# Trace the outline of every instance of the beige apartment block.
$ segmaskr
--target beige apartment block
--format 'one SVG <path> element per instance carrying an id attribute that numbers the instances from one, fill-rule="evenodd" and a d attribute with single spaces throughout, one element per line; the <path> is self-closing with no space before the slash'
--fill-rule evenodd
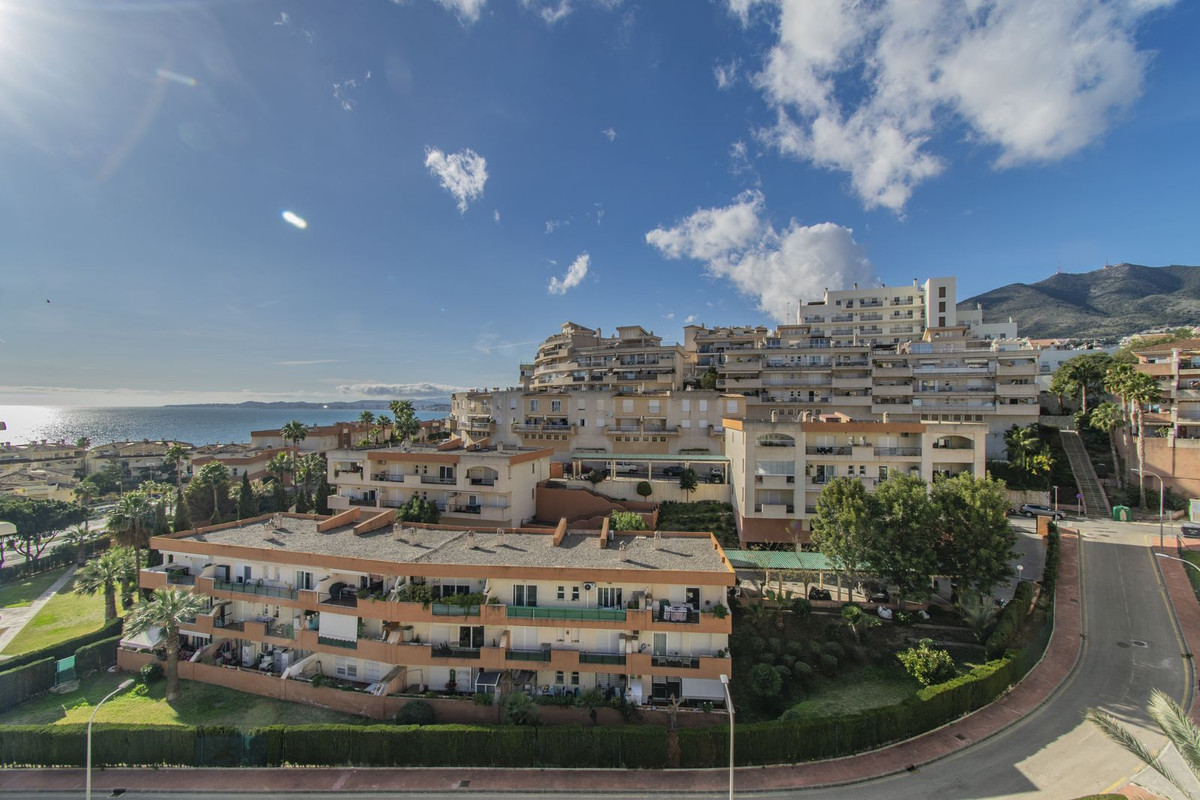
<path id="1" fill-rule="evenodd" d="M 37 500 L 55 500 L 74 503 L 77 499 L 73 491 L 81 480 L 75 475 L 75 470 L 64 466 L 58 461 L 29 463 L 11 462 L 0 463 L 0 494 Z"/>
<path id="2" fill-rule="evenodd" d="M 128 467 L 134 480 L 141 481 L 155 478 L 171 468 L 166 461 L 166 453 L 174 444 L 182 445 L 189 453 L 193 448 L 190 443 L 170 441 L 141 440 L 117 442 L 96 446 L 89 450 L 86 457 L 86 473 L 90 475 L 100 471 L 111 464 Z"/>
<path id="3" fill-rule="evenodd" d="M 809 416 L 797 421 L 774 412 L 767 418 L 725 419 L 726 455 L 729 461 L 732 499 L 741 542 L 806 542 L 819 494 L 831 479 L 841 476 L 857 478 L 871 491 L 881 480 L 898 473 L 918 476 L 926 481 L 963 472 L 984 475 L 987 426 L 979 423 L 862 421 L 842 415 Z"/>
<path id="4" fill-rule="evenodd" d="M 535 518 L 535 494 L 537 483 L 549 479 L 551 450 L 546 448 L 521 448 L 502 445 L 465 444 L 460 440 L 451 440 L 443 445 L 405 445 L 383 448 L 333 450 L 327 454 L 329 483 L 336 491 L 329 499 L 330 510 L 343 510 L 351 507 L 398 508 L 414 496 L 436 503 L 441 513 L 441 519 L 445 524 L 480 525 L 491 527 L 519 525 Z"/>
<path id="5" fill-rule="evenodd" d="M 20 464 L 35 468 L 50 468 L 60 471 L 83 470 L 88 449 L 64 442 L 42 441 L 15 445 L 9 441 L 0 445 L 0 466 Z"/>
<path id="6" fill-rule="evenodd" d="M 226 466 L 234 483 L 240 481 L 243 475 L 248 475 L 250 480 L 262 480 L 268 476 L 267 467 L 272 458 L 281 453 L 291 456 L 293 449 L 289 447 L 261 448 L 250 444 L 229 444 L 227 445 L 207 445 L 196 448 L 191 455 L 189 474 L 193 476 L 206 464 L 213 461 L 218 461 Z M 290 484 L 294 477 L 290 475 L 284 475 L 285 484 Z"/>
<path id="7" fill-rule="evenodd" d="M 1190 339 L 1138 350 L 1136 369 L 1155 378 L 1160 386 L 1161 402 L 1144 409 L 1146 456 L 1145 470 L 1162 476 L 1165 485 L 1193 498 L 1200 497 L 1200 339 Z M 1136 468 L 1136 431 L 1120 429 L 1118 437 L 1125 463 Z M 1145 486 L 1157 491 L 1157 481 L 1147 477 Z M 1130 472 L 1127 479 L 1136 486 L 1137 474 Z"/>
<path id="8" fill-rule="evenodd" d="M 560 333 L 550 336 L 539 346 L 534 364 L 521 366 L 522 388 L 543 391 L 584 389 L 595 390 L 633 390 L 650 391 L 682 388 L 681 380 L 687 355 L 682 347 L 676 344 L 663 344 L 661 338 L 639 326 L 619 326 L 615 337 L 604 337 L 599 329 L 594 330 L 569 322 L 563 325 Z"/>
<path id="9" fill-rule="evenodd" d="M 726 592 L 735 582 L 734 570 L 711 534 L 683 533 L 640 535 L 568 531 L 565 520 L 553 531 L 491 526 L 480 530 L 457 527 L 395 525 L 395 511 L 355 507 L 330 518 L 280 514 L 153 538 L 150 546 L 164 554 L 164 565 L 141 571 L 141 587 L 182 586 L 210 600 L 211 609 L 182 626 L 184 645 L 193 660 L 212 660 L 228 668 L 201 671 L 204 680 L 236 686 L 242 670 L 268 674 L 281 680 L 310 682 L 317 673 L 379 695 L 430 689 L 460 693 L 572 694 L 596 687 L 639 704 L 662 703 L 673 695 L 691 703 L 721 702 L 721 674 L 729 674 L 728 642 L 732 618 L 725 613 Z"/>
<path id="10" fill-rule="evenodd" d="M 300 453 L 325 453 L 331 450 L 356 446 L 364 438 L 370 438 L 377 435 L 385 440 L 391 431 L 386 427 L 378 434 L 373 432 L 374 427 L 355 421 L 321 426 L 307 426 L 306 437 L 295 445 Z M 251 445 L 256 449 L 279 448 L 290 448 L 294 444 L 289 440 L 284 440 L 279 429 L 251 431 Z"/>

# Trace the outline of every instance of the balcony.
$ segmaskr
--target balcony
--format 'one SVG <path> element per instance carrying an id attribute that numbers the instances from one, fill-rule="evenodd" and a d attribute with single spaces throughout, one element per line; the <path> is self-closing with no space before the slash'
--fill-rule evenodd
<path id="1" fill-rule="evenodd" d="M 478 617 L 481 613 L 481 605 L 477 604 L 463 605 L 465 604 L 442 603 L 431 603 L 431 612 L 434 617 Z"/>
<path id="2" fill-rule="evenodd" d="M 651 665 L 654 667 L 661 667 L 677 669 L 700 669 L 700 657 L 654 655 L 651 659 Z"/>
<path id="3" fill-rule="evenodd" d="M 438 646 L 433 648 L 431 656 L 434 660 L 441 659 L 471 659 L 478 660 L 481 656 L 481 650 L 477 648 L 459 647 L 442 647 Z"/>
<path id="4" fill-rule="evenodd" d="M 848 446 L 806 446 L 806 455 L 824 455 L 847 456 L 852 454 L 852 448 Z"/>
<path id="5" fill-rule="evenodd" d="M 294 600 L 298 597 L 295 590 L 287 586 L 273 585 L 260 580 L 247 582 L 233 582 L 216 579 L 212 582 L 214 590 L 224 591 L 255 596 L 284 598 Z"/>
<path id="6" fill-rule="evenodd" d="M 470 485 L 475 486 L 493 486 L 497 483 L 495 478 L 470 478 Z"/>
<path id="7" fill-rule="evenodd" d="M 430 475 L 422 475 L 420 478 L 420 483 L 428 485 L 440 485 L 453 486 L 457 484 L 457 479 L 454 477 L 442 477 Z"/>
<path id="8" fill-rule="evenodd" d="M 874 455 L 879 456 L 898 456 L 909 457 L 914 456 L 919 457 L 921 454 L 921 448 L 917 447 L 876 447 L 874 450 Z"/>
<path id="9" fill-rule="evenodd" d="M 625 665 L 627 656 L 623 653 L 605 653 L 579 652 L 579 663 L 584 664 L 611 665 Z"/>
<path id="10" fill-rule="evenodd" d="M 389 482 L 404 483 L 406 479 L 406 476 L 402 474 L 376 473 L 372 475 L 371 480 L 379 482 Z"/>
<path id="11" fill-rule="evenodd" d="M 794 506 L 781 504 L 755 504 L 754 509 L 755 513 L 760 515 L 765 518 L 774 519 L 782 519 L 794 513 Z"/>
<path id="12" fill-rule="evenodd" d="M 507 606 L 507 618 L 558 620 L 611 621 L 625 621 L 627 612 L 623 609 L 594 609 L 560 608 L 523 606 Z"/>
<path id="13" fill-rule="evenodd" d="M 529 662 L 550 662 L 551 658 L 551 649 L 549 647 L 539 650 L 522 650 L 512 649 L 506 651 L 506 659 L 510 661 Z"/>

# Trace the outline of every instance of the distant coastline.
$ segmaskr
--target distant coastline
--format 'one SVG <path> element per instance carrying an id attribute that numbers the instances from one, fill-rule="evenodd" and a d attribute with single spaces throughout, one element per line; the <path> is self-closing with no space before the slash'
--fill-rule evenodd
<path id="1" fill-rule="evenodd" d="M 374 400 L 364 400 L 362 401 L 333 401 L 324 403 L 297 401 L 292 402 L 286 401 L 265 402 L 261 401 L 246 401 L 239 403 L 207 403 L 173 404 L 161 406 L 163 408 L 248 408 L 271 409 L 349 409 L 388 410 L 390 401 Z M 435 400 L 433 401 L 413 401 L 414 410 L 423 411 L 450 411 L 452 405 L 447 401 Z"/>

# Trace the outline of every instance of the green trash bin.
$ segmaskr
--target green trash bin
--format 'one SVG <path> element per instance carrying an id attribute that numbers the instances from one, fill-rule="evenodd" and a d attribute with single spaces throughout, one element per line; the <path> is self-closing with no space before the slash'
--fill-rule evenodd
<path id="1" fill-rule="evenodd" d="M 1131 521 L 1132 516 L 1130 507 L 1122 505 L 1117 505 L 1112 507 L 1112 519 L 1115 521 Z"/>

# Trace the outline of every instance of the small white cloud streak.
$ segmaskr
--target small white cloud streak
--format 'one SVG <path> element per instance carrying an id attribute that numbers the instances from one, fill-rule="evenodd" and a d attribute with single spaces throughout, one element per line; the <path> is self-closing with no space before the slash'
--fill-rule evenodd
<path id="1" fill-rule="evenodd" d="M 281 218 L 286 222 L 294 227 L 302 230 L 308 228 L 308 223 L 304 218 L 289 210 L 286 210 L 281 213 Z"/>
<path id="2" fill-rule="evenodd" d="M 673 227 L 655 229 L 646 234 L 646 241 L 669 259 L 688 258 L 703 262 L 709 275 L 730 280 L 742 294 L 757 299 L 759 308 L 780 323 L 791 321 L 788 310 L 798 299 L 816 297 L 826 288 L 839 289 L 856 282 L 872 281 L 872 269 L 861 247 L 854 241 L 851 229 L 831 223 L 804 226 L 792 220 L 784 230 L 778 231 L 762 219 L 765 203 L 761 191 L 746 191 L 727 207 L 700 209 Z"/>
<path id="3" fill-rule="evenodd" d="M 566 275 L 562 279 L 552 277 L 547 287 L 548 293 L 554 295 L 563 295 L 568 291 L 581 283 L 588 273 L 590 260 L 589 254 L 585 252 L 579 255 L 568 268 Z"/>
<path id="4" fill-rule="evenodd" d="M 691 324 L 695 322 L 697 318 L 693 315 L 688 315 L 684 320 L 685 325 Z"/>
<path id="5" fill-rule="evenodd" d="M 729 0 L 729 11 L 747 25 L 754 5 L 768 6 L 777 13 L 777 39 L 756 82 L 778 115 L 765 137 L 783 153 L 850 174 L 852 187 L 865 206 L 902 211 L 916 186 L 945 170 L 945 160 L 934 151 L 939 137 L 965 127 L 970 137 L 997 147 L 996 168 L 1052 162 L 1075 153 L 1100 137 L 1140 96 L 1149 55 L 1137 49 L 1134 33 L 1145 14 L 1172 4 L 1172 0 L 971 0 L 967 2 L 834 2 L 830 0 Z"/>
<path id="6" fill-rule="evenodd" d="M 547 235 L 551 234 L 560 228 L 570 226 L 570 219 L 563 219 L 561 220 L 549 220 L 545 222 L 545 232 Z"/>
<path id="7" fill-rule="evenodd" d="M 615 129 L 610 127 L 600 131 L 610 142 L 614 142 L 618 135 Z"/>
<path id="8" fill-rule="evenodd" d="M 339 359 L 316 359 L 314 360 L 302 360 L 282 361 L 272 362 L 273 365 L 282 366 L 299 366 L 316 365 L 334 363 L 339 363 Z"/>
<path id="9" fill-rule="evenodd" d="M 740 69 L 740 60 L 734 59 L 726 64 L 719 63 L 715 65 L 713 70 L 718 89 L 725 90 L 729 88 L 737 81 Z"/>
<path id="10" fill-rule="evenodd" d="M 426 148 L 425 165 L 433 176 L 437 177 L 442 187 L 448 191 L 456 200 L 460 214 L 466 212 L 469 202 L 482 197 L 487 178 L 486 159 L 468 148 L 448 155 L 437 148 Z"/>
<path id="11" fill-rule="evenodd" d="M 538 14 L 547 25 L 553 25 L 567 17 L 573 11 L 570 0 L 531 0 L 521 0 L 522 7 Z"/>
<path id="12" fill-rule="evenodd" d="M 498 223 L 501 221 L 501 212 L 497 209 L 493 211 L 493 217 L 495 222 Z"/>
<path id="13" fill-rule="evenodd" d="M 395 384 L 373 383 L 364 383 L 341 384 L 335 388 L 339 394 L 360 397 L 388 396 L 417 399 L 440 398 L 455 392 L 466 391 L 469 387 L 427 382 Z"/>

